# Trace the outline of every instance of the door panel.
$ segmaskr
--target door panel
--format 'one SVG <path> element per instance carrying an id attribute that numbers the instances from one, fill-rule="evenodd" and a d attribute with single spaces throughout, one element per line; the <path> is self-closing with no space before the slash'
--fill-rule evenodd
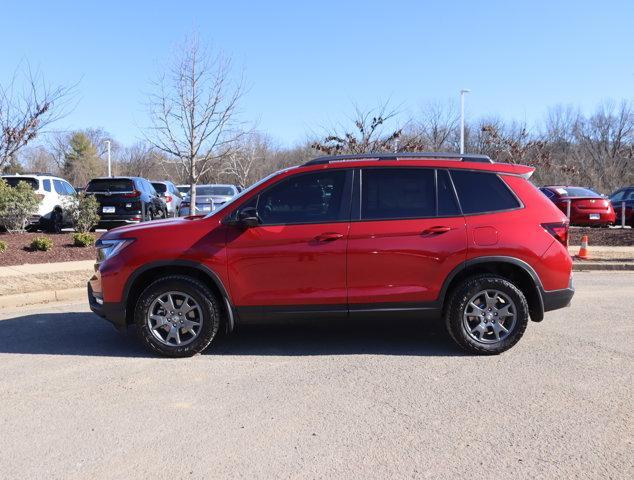
<path id="1" fill-rule="evenodd" d="M 332 304 L 344 305 L 346 301 L 346 246 L 349 224 L 344 222 L 328 224 L 264 226 L 245 229 L 231 228 L 228 234 L 227 247 L 231 295 L 235 304 L 241 306 L 305 305 Z M 319 237 L 339 237 L 324 239 Z"/>
<path id="2" fill-rule="evenodd" d="M 329 170 L 293 175 L 280 181 L 246 202 L 237 209 L 236 214 L 243 209 L 255 209 L 262 225 L 249 228 L 229 227 L 227 241 L 228 262 L 231 294 L 237 309 L 248 307 L 303 306 L 337 305 L 345 315 L 346 293 L 346 249 L 350 211 L 350 194 L 353 174 L 352 170 Z"/>
<path id="3" fill-rule="evenodd" d="M 355 222 L 351 224 L 348 242 L 348 300 L 351 307 L 355 304 L 386 303 L 422 303 L 436 300 L 445 279 L 450 271 L 466 260 L 466 230 L 464 217 L 364 222 Z M 442 227 L 439 232 L 434 232 L 435 227 Z"/>
<path id="4" fill-rule="evenodd" d="M 435 301 L 449 272 L 465 261 L 467 244 L 465 220 L 460 212 L 450 179 L 446 171 L 421 168 L 380 168 L 364 169 L 361 173 L 361 194 L 355 197 L 359 206 L 357 220 L 351 223 L 348 242 L 348 300 L 351 312 L 365 304 L 402 304 L 392 306 L 396 308 L 418 307 L 422 303 Z"/>

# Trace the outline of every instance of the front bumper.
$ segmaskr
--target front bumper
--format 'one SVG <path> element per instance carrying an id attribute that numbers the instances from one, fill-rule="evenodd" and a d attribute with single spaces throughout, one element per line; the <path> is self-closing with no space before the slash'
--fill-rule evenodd
<path id="1" fill-rule="evenodd" d="M 125 331 L 127 326 L 125 304 L 122 302 L 104 302 L 100 294 L 94 292 L 90 280 L 87 285 L 87 292 L 90 309 L 96 314 L 105 319 L 112 324 L 120 331 Z"/>

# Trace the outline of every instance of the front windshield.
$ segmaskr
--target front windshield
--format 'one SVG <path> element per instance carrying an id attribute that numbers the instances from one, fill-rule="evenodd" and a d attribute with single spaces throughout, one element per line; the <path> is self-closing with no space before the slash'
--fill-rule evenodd
<path id="1" fill-rule="evenodd" d="M 215 215 L 219 212 L 235 202 L 262 184 L 266 182 L 270 179 L 287 171 L 298 167 L 290 167 L 285 169 L 275 172 L 263 178 L 249 187 L 245 189 L 230 199 L 225 203 L 221 205 L 212 212 L 205 216 L 205 218 Z"/>

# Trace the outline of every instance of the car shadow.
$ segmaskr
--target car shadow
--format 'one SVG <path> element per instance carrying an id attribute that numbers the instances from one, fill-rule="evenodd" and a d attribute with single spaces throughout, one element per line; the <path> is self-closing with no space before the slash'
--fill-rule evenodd
<path id="1" fill-rule="evenodd" d="M 260 325 L 244 325 L 229 335 L 220 335 L 204 355 L 271 356 L 359 355 L 364 354 L 426 356 L 465 356 L 450 340 L 439 322 L 402 320 L 393 321 L 388 318 L 384 320 L 373 319 L 337 322 L 288 322 L 284 324 Z M 20 316 L 0 321 L 0 353 L 155 358 L 153 354 L 145 350 L 138 341 L 132 328 L 123 336 L 106 322 L 92 313 L 81 312 L 59 313 L 55 312 Z"/>

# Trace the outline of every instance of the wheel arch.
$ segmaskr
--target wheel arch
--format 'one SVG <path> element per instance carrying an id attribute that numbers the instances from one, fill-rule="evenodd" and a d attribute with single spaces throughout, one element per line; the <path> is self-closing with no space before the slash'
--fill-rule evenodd
<path id="1" fill-rule="evenodd" d="M 182 260 L 153 262 L 143 266 L 133 272 L 128 279 L 124 288 L 123 296 L 125 303 L 126 323 L 131 324 L 134 320 L 134 311 L 137 300 L 144 289 L 153 281 L 161 277 L 169 275 L 185 275 L 196 279 L 208 286 L 220 301 L 223 314 L 222 322 L 227 332 L 232 331 L 235 327 L 236 314 L 227 290 L 217 274 L 207 267 L 192 261 Z"/>
<path id="2" fill-rule="evenodd" d="M 439 298 L 443 311 L 446 304 L 447 296 L 457 284 L 467 278 L 484 273 L 496 275 L 506 278 L 516 284 L 526 297 L 529 307 L 531 320 L 538 322 L 544 319 L 544 306 L 542 294 L 543 288 L 541 281 L 533 268 L 523 260 L 514 257 L 500 256 L 487 256 L 470 259 L 454 269 L 448 276 L 443 285 Z"/>

